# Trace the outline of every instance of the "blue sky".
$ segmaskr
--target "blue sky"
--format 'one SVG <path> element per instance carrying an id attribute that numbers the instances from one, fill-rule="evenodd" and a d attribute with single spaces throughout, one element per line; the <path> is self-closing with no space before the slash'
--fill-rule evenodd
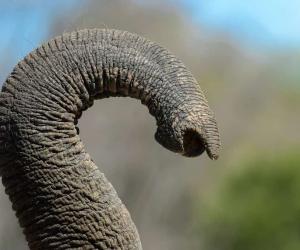
<path id="1" fill-rule="evenodd" d="M 7 48 L 11 48 L 10 45 L 12 43 L 18 45 L 12 50 L 16 57 L 21 58 L 24 56 L 39 44 L 45 39 L 46 39 L 49 32 L 49 27 L 54 16 L 61 14 L 69 10 L 79 2 L 76 0 L 45 0 L 41 1 L 35 0 L 0 0 L 0 56 Z"/>
<path id="2" fill-rule="evenodd" d="M 48 38 L 49 34 L 49 29 L 54 17 L 72 9 L 74 6 L 78 5 L 79 0 L 0 0 L 0 73 L 1 71 L 0 80 L 0 86 L 15 64 L 27 54 Z"/>
<path id="3" fill-rule="evenodd" d="M 250 45 L 274 48 L 279 47 L 300 47 L 300 0 L 253 0 L 249 1 L 237 0 L 211 0 L 207 1 L 199 0 L 168 0 L 171 2 L 176 2 L 184 8 L 188 14 L 192 17 L 195 22 L 217 30 L 228 32 L 237 39 Z"/>
<path id="4" fill-rule="evenodd" d="M 300 0 L 253 0 L 249 1 L 237 0 L 158 0 L 134 0 L 142 4 L 156 4 L 167 3 L 172 4 L 197 24 L 200 24 L 210 30 L 225 32 L 229 33 L 232 37 L 249 46 L 275 49 L 280 48 L 300 47 Z M 0 0 L 0 64 L 11 44 L 16 44 L 12 51 L 16 59 L 20 59 L 44 40 L 48 38 L 48 30 L 55 15 L 65 13 L 84 1 L 74 0 Z"/>

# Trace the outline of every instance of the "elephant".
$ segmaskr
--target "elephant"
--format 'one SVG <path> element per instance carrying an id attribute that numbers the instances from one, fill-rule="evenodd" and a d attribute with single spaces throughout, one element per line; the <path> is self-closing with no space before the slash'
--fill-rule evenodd
<path id="1" fill-rule="evenodd" d="M 125 31 L 109 29 L 86 29 L 63 34 L 43 44 L 18 63 L 6 80 L 0 94 L 0 173 L 5 190 L 10 199 L 31 250 L 68 249 L 142 249 L 142 245 L 135 225 L 128 211 L 119 198 L 115 190 L 87 153 L 80 138 L 77 124 L 82 112 L 93 105 L 94 100 L 110 97 L 131 97 L 139 99 L 156 119 L 157 129 L 155 136 L 156 141 L 167 149 L 187 157 L 200 156 L 205 150 L 211 159 L 217 159 L 219 154 L 220 140 L 216 120 L 198 83 L 181 61 L 165 48 L 136 34 Z"/>

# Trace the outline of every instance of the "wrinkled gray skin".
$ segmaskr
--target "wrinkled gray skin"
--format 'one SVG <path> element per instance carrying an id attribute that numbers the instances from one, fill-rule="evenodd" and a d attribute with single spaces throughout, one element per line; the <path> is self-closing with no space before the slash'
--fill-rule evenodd
<path id="1" fill-rule="evenodd" d="M 155 137 L 158 142 L 168 149 L 186 156 L 198 156 L 205 150 L 212 159 L 217 159 L 220 142 L 215 119 L 198 84 L 191 74 L 179 60 L 162 47 L 137 35 L 117 30 L 99 30 L 95 29 L 68 33 L 54 39 L 32 52 L 16 66 L 4 84 L 0 97 L 0 174 L 20 223 L 24 230 L 30 249 L 34 250 L 61 249 L 142 249 L 138 233 L 127 210 L 118 197 L 115 190 L 96 166 L 86 151 L 78 133 L 76 125 L 81 113 L 92 105 L 94 100 L 112 96 L 128 96 L 140 99 L 148 107 L 150 112 L 156 119 L 158 128 Z"/>

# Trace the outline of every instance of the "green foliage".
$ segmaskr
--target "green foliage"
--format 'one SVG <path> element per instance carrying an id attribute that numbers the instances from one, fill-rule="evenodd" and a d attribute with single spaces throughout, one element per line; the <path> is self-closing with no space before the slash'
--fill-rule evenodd
<path id="1" fill-rule="evenodd" d="M 205 205 L 201 207 L 202 214 L 198 216 L 197 225 L 198 231 L 203 237 L 204 245 L 202 249 L 235 250 L 300 250 L 300 158 L 298 152 L 294 154 L 288 154 L 267 159 L 263 158 L 253 161 L 249 161 L 233 169 L 233 173 L 226 177 L 220 186 L 213 198 L 209 200 L 204 199 Z"/>

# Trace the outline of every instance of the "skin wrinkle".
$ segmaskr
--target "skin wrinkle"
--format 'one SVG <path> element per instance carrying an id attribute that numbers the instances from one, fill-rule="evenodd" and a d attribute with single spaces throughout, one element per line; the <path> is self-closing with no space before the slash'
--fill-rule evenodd
<path id="1" fill-rule="evenodd" d="M 65 61 L 70 61 L 74 63 L 75 63 L 76 67 L 74 69 L 76 70 L 70 72 L 67 66 L 67 70 L 69 74 L 69 75 L 74 76 L 75 74 L 75 78 L 81 82 L 86 82 L 84 77 L 80 70 L 80 64 L 77 58 L 76 57 L 76 51 L 73 52 L 74 48 L 72 47 L 69 48 L 67 42 L 64 41 L 66 40 L 62 40 L 62 42 L 66 48 L 65 52 L 70 56 L 65 58 L 64 57 Z M 80 92 L 78 93 L 82 95 L 79 97 L 85 97 L 85 98 L 81 100 L 83 106 L 86 101 L 85 100 L 89 99 L 89 95 L 85 88 L 80 88 Z M 88 108 L 89 107 L 82 107 L 77 110 L 84 110 Z M 78 75 L 80 78 L 82 79 L 78 79 Z M 84 93 L 84 95 L 83 95 L 80 93 Z M 69 59 L 72 58 L 72 60 Z M 86 85 L 85 86 L 86 88 Z M 91 103 L 90 104 L 91 106 Z"/>
<path id="2" fill-rule="evenodd" d="M 58 79 L 58 81 L 63 83 L 64 81 L 64 79 L 59 77 L 58 73 L 63 73 L 63 71 L 59 71 L 61 70 L 57 67 L 55 67 L 51 64 L 51 61 L 46 58 L 44 62 L 48 64 L 49 68 L 56 78 L 56 82 Z M 72 106 L 74 102 L 74 100 L 71 100 L 71 105 L 69 104 L 72 108 Z M 66 91 L 68 96 L 67 97 L 69 96 L 70 92 L 68 91 L 70 89 L 67 89 L 67 91 Z M 55 84 L 54 86 L 50 85 L 48 86 L 51 87 L 55 88 Z M 61 84 L 61 86 L 65 87 L 65 84 Z M 60 90 L 56 90 L 59 91 L 59 95 L 61 93 Z M 56 53 L 53 52 L 53 57 Z M 43 47 L 45 51 L 45 47 L 43 45 Z M 52 74 L 49 74 L 49 76 L 52 76 Z M 49 80 L 52 81 L 51 77 Z M 63 99 L 64 101 L 66 100 L 64 99 Z M 55 70 L 53 69 L 55 68 Z"/>
<path id="3" fill-rule="evenodd" d="M 64 97 L 61 93 L 62 91 L 58 89 L 56 89 L 50 84 L 45 86 L 46 88 L 45 92 L 46 94 L 49 90 L 52 95 L 53 100 L 54 98 L 53 104 L 56 105 L 55 109 L 58 109 L 57 104 L 59 104 L 61 108 L 65 109 L 69 109 L 70 105 L 65 105 L 65 102 L 62 101 Z M 19 66 L 19 67 L 28 78 L 29 79 L 34 79 L 35 75 L 30 75 L 30 70 L 27 70 L 22 67 L 26 65 Z M 46 76 L 51 75 L 52 75 L 51 72 L 50 74 L 46 74 L 43 77 L 47 78 L 47 80 L 51 81 L 49 77 Z M 39 94 L 40 94 L 43 93 L 36 90 L 32 90 L 34 91 Z M 53 65 L 48 65 L 49 68 L 53 67 L 51 66 Z M 45 98 L 47 100 L 49 99 L 46 95 Z M 44 86 L 41 86 L 41 88 L 44 88 Z M 25 102 L 26 100 L 22 101 Z M 31 90 L 33 89 L 29 89 Z M 23 91 L 25 91 L 24 89 Z M 41 99 L 43 99 L 42 97 Z M 29 96 L 30 98 L 30 95 Z M 38 100 L 39 102 L 39 99 Z"/>
<path id="4" fill-rule="evenodd" d="M 90 107 L 94 100 L 112 96 L 128 96 L 139 99 L 148 107 L 150 114 L 155 116 L 158 127 L 156 134 L 156 140 L 168 149 L 189 156 L 199 155 L 205 149 L 212 158 L 217 158 L 219 139 L 215 120 L 195 79 L 179 60 L 162 47 L 137 35 L 122 31 L 93 29 L 68 33 L 47 42 L 24 58 L 15 68 L 4 85 L 0 94 L 0 171 L 2 179 L 25 234 L 31 250 L 70 249 L 142 249 L 137 230 L 127 210 L 118 197 L 113 187 L 99 170 L 85 150 L 76 125 L 83 111 Z M 184 135 L 185 131 L 190 131 L 189 137 Z"/>

